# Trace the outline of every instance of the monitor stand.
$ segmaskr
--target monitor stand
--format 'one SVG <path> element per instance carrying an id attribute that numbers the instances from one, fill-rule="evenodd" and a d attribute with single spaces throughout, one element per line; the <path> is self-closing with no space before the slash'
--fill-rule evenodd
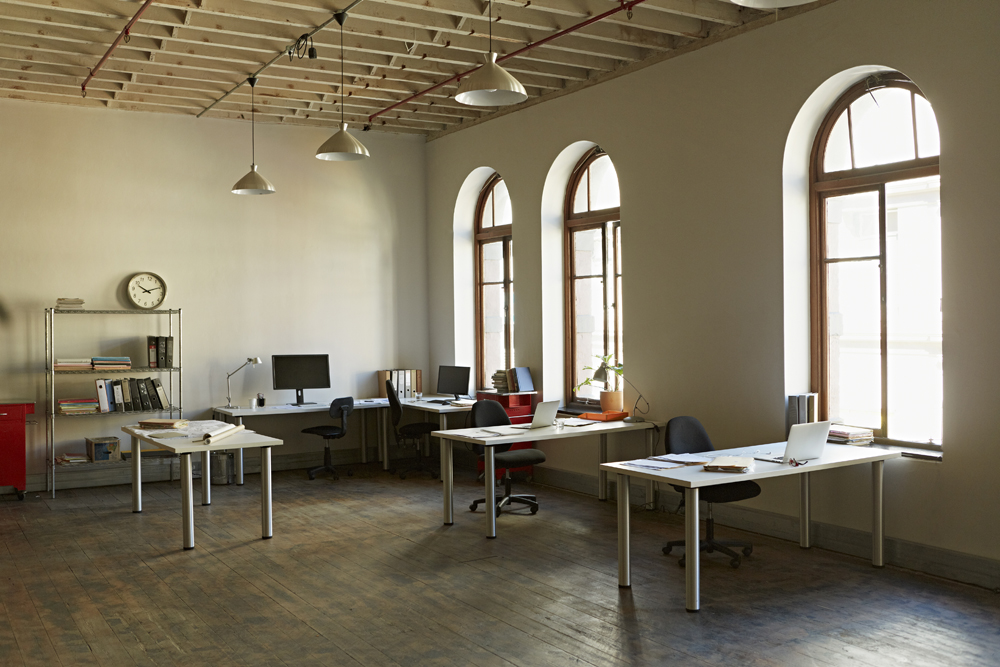
<path id="1" fill-rule="evenodd" d="M 290 405 L 298 406 L 311 405 L 317 404 L 314 402 L 308 402 L 304 400 L 304 390 L 300 389 L 296 389 L 296 402 Z"/>

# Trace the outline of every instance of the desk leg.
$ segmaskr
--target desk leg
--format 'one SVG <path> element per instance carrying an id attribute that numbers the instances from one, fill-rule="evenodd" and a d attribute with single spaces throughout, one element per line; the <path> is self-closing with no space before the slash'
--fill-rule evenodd
<path id="1" fill-rule="evenodd" d="M 188 550 L 195 548 L 194 535 L 193 510 L 193 497 L 192 462 L 190 453 L 180 454 L 181 472 L 180 470 L 181 482 L 182 522 L 183 542 L 183 549 Z"/>
<path id="2" fill-rule="evenodd" d="M 272 500 L 271 447 L 261 447 L 260 451 L 261 463 L 261 491 L 262 513 L 262 539 L 269 539 L 273 536 L 272 515 Z"/>
<path id="3" fill-rule="evenodd" d="M 619 587 L 631 587 L 630 564 L 630 494 L 629 490 L 630 480 L 629 476 L 622 474 L 617 474 L 618 504 L 618 583 Z"/>
<path id="4" fill-rule="evenodd" d="M 699 490 L 695 488 L 686 488 L 685 493 L 685 552 L 686 574 L 686 611 L 691 612 L 697 612 L 700 608 L 700 558 L 699 525 Z"/>
<path id="5" fill-rule="evenodd" d="M 388 439 L 387 435 L 389 428 L 388 420 L 389 418 L 389 409 L 384 409 L 382 412 L 382 423 L 383 427 L 382 430 L 383 434 L 382 443 L 383 455 L 382 460 L 383 466 L 383 470 L 388 471 L 390 466 L 389 462 Z"/>
<path id="6" fill-rule="evenodd" d="M 646 503 L 650 509 L 656 510 L 657 496 L 656 482 L 653 480 L 647 480 L 646 485 Z M 646 449 L 646 454 L 648 458 L 654 456 L 653 446 L 653 429 L 645 429 Z"/>
<path id="7" fill-rule="evenodd" d="M 599 467 L 598 478 L 599 487 L 598 492 L 598 499 L 601 501 L 606 501 L 608 497 L 608 485 L 607 472 Z M 599 464 L 608 463 L 607 444 L 607 434 L 601 434 L 599 448 Z"/>
<path id="8" fill-rule="evenodd" d="M 487 537 L 491 539 L 496 539 L 496 491 L 495 468 L 495 448 L 490 445 L 485 448 L 485 464 L 484 468 L 485 490 L 485 502 L 487 518 Z"/>
<path id="9" fill-rule="evenodd" d="M 884 518 L 883 495 L 883 477 L 884 461 L 874 461 L 872 465 L 872 496 L 873 506 L 872 543 L 873 547 L 872 562 L 874 567 L 884 567 Z"/>
<path id="10" fill-rule="evenodd" d="M 138 438 L 131 436 L 131 443 L 132 488 L 132 511 L 139 514 L 142 510 L 142 504 L 141 493 L 142 489 L 141 470 L 141 453 L 140 442 Z"/>
<path id="11" fill-rule="evenodd" d="M 447 415 L 443 413 L 439 413 L 439 430 L 443 431 L 448 429 L 447 422 Z M 440 467 L 440 472 L 439 477 L 442 481 L 445 477 L 445 463 L 443 457 L 442 457 L 439 463 Z M 431 437 L 428 435 L 428 444 Z"/>
<path id="12" fill-rule="evenodd" d="M 800 548 L 811 548 L 810 528 L 811 520 L 810 493 L 810 473 L 807 472 L 800 474 Z"/>
<path id="13" fill-rule="evenodd" d="M 235 481 L 237 485 L 244 485 L 244 452 L 243 448 L 237 448 L 234 452 Z M 242 417 L 237 417 L 236 425 L 242 425 L 243 421 Z"/>
<path id="14" fill-rule="evenodd" d="M 206 506 L 211 504 L 210 453 L 208 450 L 201 452 L 202 474 L 201 481 L 202 479 L 202 505 Z"/>
<path id="15" fill-rule="evenodd" d="M 360 451 L 360 459 L 362 464 L 367 464 L 367 412 L 364 410 L 360 410 L 359 413 L 361 424 L 361 430 L 360 434 L 361 438 Z"/>
<path id="16" fill-rule="evenodd" d="M 453 498 L 453 441 L 442 438 L 440 440 L 441 456 L 440 454 L 442 471 L 441 478 L 443 485 L 443 523 L 446 525 L 453 525 L 454 521 Z"/>

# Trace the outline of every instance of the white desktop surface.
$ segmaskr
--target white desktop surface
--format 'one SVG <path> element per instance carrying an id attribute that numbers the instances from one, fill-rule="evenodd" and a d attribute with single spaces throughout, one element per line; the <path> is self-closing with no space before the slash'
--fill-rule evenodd
<path id="1" fill-rule="evenodd" d="M 434 431 L 431 436 L 490 447 L 521 442 L 528 440 L 536 441 L 583 437 L 590 435 L 605 435 L 609 433 L 652 429 L 658 425 L 662 427 L 664 423 L 651 421 L 631 423 L 620 421 L 601 422 L 595 421 L 591 425 L 575 427 L 567 426 L 562 427 L 552 426 L 535 429 L 518 429 L 506 426 L 479 428 L 456 429 L 445 431 Z M 501 436 L 483 436 L 484 431 L 501 432 Z"/>

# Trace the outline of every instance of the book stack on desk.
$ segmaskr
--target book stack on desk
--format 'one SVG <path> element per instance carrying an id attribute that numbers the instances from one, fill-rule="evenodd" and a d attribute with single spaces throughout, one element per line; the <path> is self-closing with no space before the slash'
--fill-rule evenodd
<path id="1" fill-rule="evenodd" d="M 842 424 L 831 425 L 828 437 L 828 442 L 836 444 L 859 445 L 864 445 L 872 443 L 874 439 L 873 430 L 866 428 L 846 426 Z"/>
<path id="2" fill-rule="evenodd" d="M 752 471 L 754 459 L 752 457 L 730 456 L 720 456 L 715 458 L 709 463 L 704 465 L 704 471 L 709 472 L 745 473 Z"/>

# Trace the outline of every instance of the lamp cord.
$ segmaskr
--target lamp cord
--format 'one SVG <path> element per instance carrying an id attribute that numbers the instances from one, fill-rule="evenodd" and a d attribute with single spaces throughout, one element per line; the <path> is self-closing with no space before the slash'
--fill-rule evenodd
<path id="1" fill-rule="evenodd" d="M 340 110 L 341 114 L 341 124 L 344 124 L 344 61 L 343 38 L 343 22 L 340 25 L 340 35 L 341 57 L 341 106 Z"/>
<path id="2" fill-rule="evenodd" d="M 255 85 L 251 83 L 251 92 L 252 100 L 251 104 L 252 126 L 252 164 L 255 165 L 255 110 L 254 95 Z"/>
<path id="3" fill-rule="evenodd" d="M 489 49 L 492 53 L 492 0 L 490 0 L 489 5 Z"/>

